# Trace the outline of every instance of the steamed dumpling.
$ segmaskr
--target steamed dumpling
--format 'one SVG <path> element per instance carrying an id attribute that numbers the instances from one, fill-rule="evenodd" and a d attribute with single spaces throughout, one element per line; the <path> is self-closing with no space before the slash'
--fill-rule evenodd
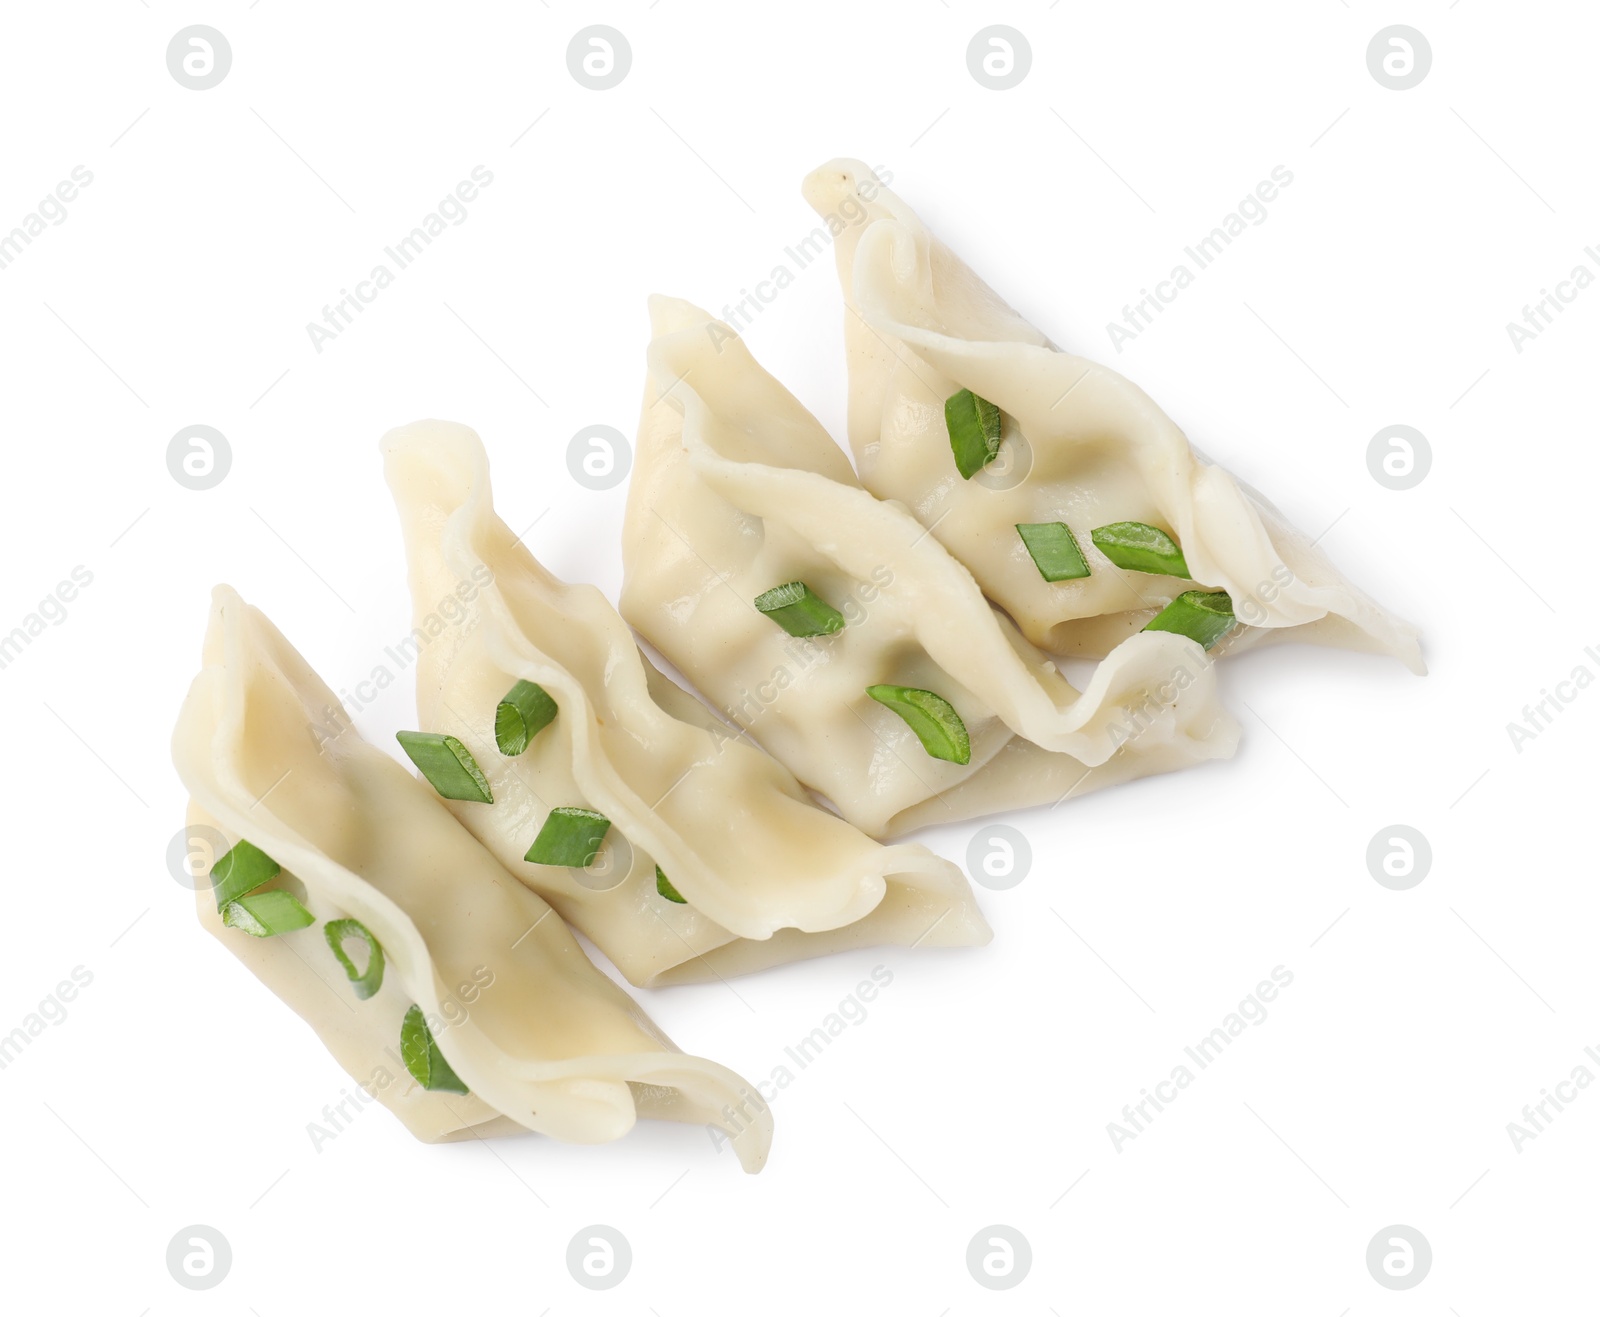
<path id="1" fill-rule="evenodd" d="M 454 735 L 471 751 L 492 789 L 493 804 L 450 801 L 447 806 L 509 869 L 594 942 L 633 983 L 654 985 L 729 976 L 850 947 L 874 945 L 963 946 L 986 943 L 991 935 L 961 870 L 919 845 L 882 846 L 813 802 L 788 770 L 649 667 L 623 620 L 594 586 L 563 584 L 544 570 L 493 511 L 486 458 L 476 434 L 462 426 L 429 420 L 391 432 L 383 441 L 387 475 L 401 516 L 417 622 L 418 711 L 423 731 Z M 593 864 L 581 868 L 531 862 L 524 857 L 555 809 L 598 812 L 611 824 Z M 518 680 L 540 685 L 559 710 L 517 756 L 501 754 L 495 736 L 496 706 Z M 441 623 L 441 600 L 464 603 L 464 615 Z M 663 878 L 683 901 L 663 895 Z"/>
<path id="2" fill-rule="evenodd" d="M 687 303 L 660 297 L 651 300 L 654 336 L 624 533 L 623 613 L 707 698 L 855 824 L 875 836 L 1059 799 L 1107 784 L 1231 754 L 1238 728 L 1217 702 L 1214 670 L 1198 644 L 1180 635 L 1153 632 L 1129 638 L 1101 663 L 1082 694 L 984 598 L 970 574 L 898 503 L 880 501 L 858 484 L 847 459 L 811 414 L 754 360 L 734 330 Z M 966 764 L 932 757 L 909 725 L 866 692 L 880 684 L 931 691 L 954 707 L 971 743 Z M 795 638 L 753 602 L 771 588 L 799 581 L 845 618 L 836 633 Z"/>
<path id="3" fill-rule="evenodd" d="M 193 800 L 190 823 L 218 828 L 230 845 L 244 838 L 277 861 L 320 926 L 258 939 L 221 924 L 209 886 L 196 893 L 202 923 L 308 1022 L 351 1076 L 425 1141 L 524 1128 L 574 1142 L 605 1142 L 625 1135 L 640 1115 L 722 1127 L 748 1171 L 758 1170 L 766 1159 L 772 1128 L 770 1113 L 751 1110 L 748 1085 L 725 1067 L 679 1052 L 630 998 L 588 960 L 561 919 L 534 893 L 515 881 L 453 817 L 431 789 L 337 718 L 338 700 L 266 618 L 225 587 L 217 588 L 201 669 L 183 705 L 173 740 L 174 763 Z M 355 918 L 379 941 L 385 961 L 382 987 L 370 1000 L 359 1001 L 324 940 L 320 921 Z M 413 1081 L 400 1056 L 401 1020 L 414 1002 L 434 1026 L 437 1048 L 470 1093 L 425 1090 Z"/>
<path id="4" fill-rule="evenodd" d="M 805 198 L 822 214 L 865 211 L 863 220 L 841 229 L 834 246 L 846 305 L 845 334 L 849 375 L 849 438 L 865 485 L 881 497 L 902 501 L 1037 645 L 1059 654 L 1103 655 L 1180 593 L 1196 587 L 1228 592 L 1242 627 L 1224 643 L 1231 650 L 1285 636 L 1395 656 L 1418 673 L 1424 670 L 1416 631 L 1362 594 L 1264 498 L 1200 455 L 1148 395 L 1116 372 L 1058 349 L 1005 303 L 859 161 L 840 159 L 820 167 L 804 181 Z M 998 406 L 1005 418 L 998 477 L 963 478 L 955 466 L 944 411 L 946 399 L 964 388 Z M 1186 578 L 1119 570 L 1091 542 L 1091 530 L 1123 521 L 1152 524 L 1176 538 L 1186 561 Z M 1081 580 L 1045 581 L 1014 526 L 1061 521 L 1069 526 L 1092 572 Z"/>

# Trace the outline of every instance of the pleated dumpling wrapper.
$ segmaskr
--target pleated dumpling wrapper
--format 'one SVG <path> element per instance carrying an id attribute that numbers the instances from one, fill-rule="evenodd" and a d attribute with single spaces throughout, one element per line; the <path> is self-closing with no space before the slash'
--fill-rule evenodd
<path id="1" fill-rule="evenodd" d="M 652 668 L 625 623 L 596 587 L 561 583 L 541 566 L 493 511 L 487 462 L 479 438 L 464 426 L 428 420 L 389 433 L 382 444 L 406 544 L 416 623 L 419 716 L 424 731 L 457 737 L 477 760 L 494 800 L 447 802 L 459 819 L 516 875 L 594 942 L 633 984 L 655 985 L 721 978 L 861 945 L 971 946 L 992 936 L 961 870 L 919 845 L 882 846 L 813 802 L 789 771 Z M 555 714 L 518 754 L 502 753 L 496 731 L 498 705 L 519 681 L 539 687 Z M 589 825 L 576 850 L 544 846 Z"/>
<path id="2" fill-rule="evenodd" d="M 1263 497 L 1203 457 L 1143 389 L 1106 367 L 1059 350 L 1001 299 L 861 162 L 840 158 L 814 171 L 803 183 L 804 196 L 830 223 L 845 304 L 849 438 L 864 484 L 880 496 L 903 501 L 1038 645 L 1058 654 L 1103 655 L 1181 593 L 1197 589 L 1227 592 L 1240 623 L 1218 651 L 1234 651 L 1271 639 L 1293 638 L 1394 656 L 1418 673 L 1424 671 L 1417 632 L 1359 591 Z M 993 464 L 964 479 L 953 454 L 945 402 L 965 389 L 999 408 L 1002 430 Z M 1091 531 L 1127 522 L 1153 526 L 1176 541 L 1183 561 L 1171 572 L 1119 569 L 1092 540 Z M 1015 526 L 1068 525 L 1090 573 L 1073 579 L 1046 580 Z"/>
<path id="3" fill-rule="evenodd" d="M 572 1142 L 604 1142 L 624 1136 L 640 1116 L 719 1126 L 729 1135 L 746 1170 L 759 1170 L 769 1153 L 771 1118 L 738 1075 L 720 1065 L 679 1052 L 624 991 L 590 962 L 564 923 L 538 895 L 522 886 L 458 823 L 433 790 L 351 728 L 335 696 L 268 620 L 226 586 L 217 588 L 200 671 L 183 705 L 173 739 L 174 764 L 191 796 L 191 839 L 204 839 L 215 828 L 227 846 L 244 838 L 283 868 L 273 884 L 300 898 L 317 925 L 262 938 L 223 924 L 208 883 L 196 893 L 201 923 L 306 1021 L 346 1071 L 426 1142 L 524 1128 Z M 326 941 L 323 924 L 334 919 L 357 919 L 380 945 L 385 966 L 377 994 L 360 1001 Z M 469 1092 L 428 1089 L 414 1081 L 402 1058 L 402 1023 L 413 1003 L 420 1008 L 444 1060 Z"/>
<path id="4" fill-rule="evenodd" d="M 632 624 L 710 700 L 855 824 L 874 836 L 1059 800 L 1100 786 L 1232 754 L 1238 727 L 1218 703 L 1214 669 L 1199 644 L 1174 633 L 1135 634 L 1098 665 L 1082 694 L 984 598 L 969 572 L 898 503 L 880 500 L 858 484 L 844 453 L 800 402 L 758 364 L 733 329 L 686 302 L 656 296 L 642 418 L 624 529 L 623 613 Z M 966 759 L 933 756 L 911 723 L 867 690 L 888 686 L 932 693 L 959 718 Z M 799 584 L 835 615 L 830 634 L 799 635 L 755 604 L 770 589 Z"/>

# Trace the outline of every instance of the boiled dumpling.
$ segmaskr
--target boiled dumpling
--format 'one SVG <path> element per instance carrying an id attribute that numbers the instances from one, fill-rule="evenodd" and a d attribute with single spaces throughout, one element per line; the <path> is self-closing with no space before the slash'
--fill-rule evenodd
<path id="1" fill-rule="evenodd" d="M 1059 350 L 1008 306 L 860 162 L 841 158 L 814 171 L 804 182 L 805 197 L 821 214 L 864 214 L 857 223 L 841 227 L 834 245 L 846 305 L 845 334 L 849 375 L 849 438 L 865 485 L 881 497 L 903 501 L 1035 643 L 1057 654 L 1102 655 L 1184 591 L 1226 591 L 1241 626 L 1224 643 L 1228 650 L 1288 636 L 1395 656 L 1419 673 L 1423 670 L 1417 633 L 1347 582 L 1318 549 L 1261 496 L 1198 453 L 1149 396 L 1115 371 Z M 997 406 L 1004 421 L 996 470 L 964 479 L 953 458 L 945 402 L 964 390 Z M 1119 569 L 1092 542 L 1091 531 L 1127 522 L 1152 526 L 1177 542 L 1184 571 L 1176 575 Z M 1046 581 L 1016 526 L 1068 525 L 1091 572 L 1077 579 Z"/>
<path id="2" fill-rule="evenodd" d="M 1167 632 L 1132 636 L 1099 664 L 1082 694 L 983 597 L 970 574 L 898 503 L 881 501 L 859 485 L 844 454 L 800 403 L 756 363 L 734 330 L 687 303 L 659 297 L 651 300 L 654 336 L 624 533 L 623 615 L 707 697 L 853 823 L 874 835 L 1057 800 L 1067 794 L 1232 753 L 1238 728 L 1217 702 L 1213 667 L 1195 641 Z M 912 725 L 867 690 L 885 686 L 931 692 L 954 709 L 966 738 L 966 760 L 933 757 Z M 758 608 L 757 598 L 781 586 L 803 587 L 838 618 L 832 633 L 798 636 Z"/>
<path id="3" fill-rule="evenodd" d="M 515 874 L 586 935 L 637 985 L 719 978 L 850 947 L 871 945 L 966 946 L 987 942 L 991 934 L 961 870 L 919 845 L 882 846 L 814 803 L 788 770 L 650 667 L 622 619 L 595 587 L 562 583 L 545 571 L 493 511 L 486 458 L 476 434 L 459 424 L 421 422 L 390 433 L 383 441 L 387 475 L 400 512 L 415 604 L 419 719 L 424 732 L 458 737 L 482 771 L 493 802 L 449 801 L 458 818 Z M 502 753 L 496 731 L 497 707 L 517 682 L 539 687 L 555 714 L 518 754 Z M 598 815 L 599 846 L 559 857 L 526 858 L 563 810 L 578 821 Z"/>
<path id="4" fill-rule="evenodd" d="M 221 924 L 212 891 L 203 883 L 197 895 L 202 922 L 309 1023 L 352 1077 L 424 1140 L 524 1128 L 573 1142 L 600 1142 L 622 1137 L 641 1115 L 722 1127 L 747 1170 L 758 1170 L 768 1155 L 771 1114 L 751 1107 L 748 1084 L 720 1065 L 679 1052 L 625 993 L 590 962 L 563 922 L 538 895 L 521 885 L 452 817 L 432 789 L 359 736 L 338 713 L 338 700 L 266 618 L 224 586 L 217 589 L 201 669 L 183 705 L 173 740 L 174 763 L 193 800 L 192 828 L 219 830 L 228 846 L 243 839 L 283 867 L 280 889 L 318 920 L 355 919 L 378 942 L 384 959 L 383 982 L 370 1000 L 358 1000 L 318 927 L 259 938 Z M 402 1059 L 402 1023 L 413 1004 L 456 1083 L 431 1090 L 418 1085 Z"/>

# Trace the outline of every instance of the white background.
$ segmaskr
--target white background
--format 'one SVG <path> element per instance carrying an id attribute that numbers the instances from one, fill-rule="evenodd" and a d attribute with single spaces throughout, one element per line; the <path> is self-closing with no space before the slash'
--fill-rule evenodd
<path id="1" fill-rule="evenodd" d="M 103 1313 L 440 1311 L 510 1313 L 870 1312 L 1486 1313 L 1591 1309 L 1600 1092 L 1586 1091 L 1519 1152 L 1505 1126 L 1598 1047 L 1591 754 L 1600 693 L 1586 692 L 1518 754 L 1505 725 L 1600 645 L 1592 602 L 1596 290 L 1518 354 L 1504 327 L 1600 243 L 1590 5 L 961 3 L 349 5 L 110 3 L 5 6 L 0 51 L 0 234 L 82 164 L 94 181 L 0 276 L 6 507 L 0 633 L 18 624 L 79 564 L 94 581 L 0 676 L 9 849 L 0 1033 L 18 1025 L 79 964 L 94 981 L 1 1075 L 9 1308 Z M 1227 662 L 1222 685 L 1246 732 L 1237 759 L 1016 817 L 1036 856 L 1019 887 L 980 895 L 997 937 L 982 951 L 849 954 L 721 986 L 648 993 L 648 1008 L 681 1045 L 761 1079 L 878 963 L 894 984 L 778 1101 L 771 1166 L 751 1179 L 698 1128 L 652 1125 L 611 1146 L 419 1146 L 378 1106 L 316 1152 L 305 1128 L 350 1083 L 306 1028 L 207 936 L 163 860 L 185 805 L 166 748 L 217 580 L 264 608 L 336 690 L 356 682 L 409 627 L 400 546 L 375 447 L 387 427 L 430 414 L 471 423 L 488 443 L 502 512 L 556 572 L 616 592 L 624 488 L 593 494 L 567 475 L 566 441 L 591 423 L 634 429 L 650 291 L 684 295 L 720 313 L 813 228 L 799 179 L 838 153 L 881 165 L 930 225 L 1058 343 L 1130 373 L 1214 456 L 1277 500 L 1361 584 L 1423 627 L 1432 675 L 1325 649 L 1274 648 Z M 747 335 L 757 354 L 842 438 L 844 380 L 838 295 L 830 259 L 806 269 Z M 304 328 L 479 164 L 495 179 L 453 227 L 319 355 Z M 1295 975 L 1269 1014 L 1120 1152 L 1105 1128 L 1279 964 Z M 1294 184 L 1120 356 L 1104 328 L 1279 164 Z M 630 1238 L 634 1269 L 617 1290 L 591 1294 L 566 1272 L 567 1240 L 597 1221 Z M 192 1295 L 167 1274 L 167 1241 L 193 1222 L 222 1230 L 235 1259 L 221 1287 Z M 967 1241 L 992 1222 L 1023 1231 L 1035 1258 L 1020 1287 L 991 1294 L 967 1274 Z M 1423 1231 L 1435 1258 L 1420 1287 L 1393 1294 L 1367 1274 L 1367 1241 L 1393 1222 Z M 1400 422 L 1429 436 L 1434 469 L 1410 492 L 1384 490 L 1367 472 L 1368 439 Z M 1015 90 L 985 90 L 966 71 L 969 38 L 994 21 L 1024 32 L 1034 65 Z M 1412 891 L 1386 891 L 1367 872 L 1368 840 L 1400 821 L 1429 837 L 1434 866 Z M 567 73 L 567 41 L 590 22 L 621 29 L 634 59 L 620 87 L 596 93 Z M 1425 32 L 1434 66 L 1414 90 L 1386 90 L 1367 72 L 1367 42 L 1391 22 Z M 192 423 L 224 432 L 234 464 L 214 490 L 182 489 L 164 464 L 170 437 Z M 213 90 L 180 87 L 164 62 L 172 34 L 199 22 L 227 35 L 234 64 Z M 403 684 L 355 719 L 382 746 L 414 716 Z M 959 862 L 975 824 L 924 838 Z"/>

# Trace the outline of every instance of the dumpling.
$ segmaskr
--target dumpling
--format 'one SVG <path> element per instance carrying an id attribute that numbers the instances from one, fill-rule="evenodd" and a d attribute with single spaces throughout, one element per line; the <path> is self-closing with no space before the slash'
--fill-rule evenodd
<path id="1" fill-rule="evenodd" d="M 734 330 L 685 302 L 651 299 L 654 338 L 624 530 L 623 615 L 706 696 L 855 825 L 876 836 L 1059 799 L 1067 794 L 1232 753 L 1238 728 L 1217 702 L 1214 669 L 1196 642 L 1170 632 L 1133 635 L 1099 664 L 1082 695 L 983 598 L 971 575 L 898 503 L 880 501 L 858 484 L 846 457 L 811 414 L 754 360 Z M 959 722 L 966 755 L 935 757 L 914 724 L 868 690 L 909 689 L 947 704 Z M 798 636 L 756 602 L 785 586 L 834 631 Z"/>
<path id="2" fill-rule="evenodd" d="M 425 1141 L 522 1127 L 573 1142 L 605 1142 L 625 1135 L 640 1115 L 722 1127 L 747 1170 L 759 1170 L 768 1153 L 772 1119 L 733 1071 L 678 1051 L 619 987 L 591 964 L 561 919 L 534 893 L 515 881 L 455 819 L 431 790 L 335 716 L 339 701 L 267 619 L 227 587 L 216 589 L 201 669 L 182 707 L 173 742 L 174 763 L 193 800 L 192 826 L 218 828 L 229 845 L 244 839 L 283 868 L 275 900 L 301 903 L 316 920 L 354 919 L 379 943 L 383 980 L 370 1000 L 358 1000 L 319 928 L 258 938 L 221 923 L 208 885 L 197 892 L 202 923 L 312 1026 L 347 1072 Z M 428 1089 L 413 1081 L 407 1049 L 421 1039 L 423 1074 L 455 1081 Z"/>
<path id="3" fill-rule="evenodd" d="M 594 942 L 634 984 L 651 985 L 721 978 L 850 947 L 874 945 L 971 946 L 992 936 L 961 870 L 919 845 L 882 846 L 814 803 L 788 770 L 650 667 L 621 617 L 593 586 L 564 584 L 545 571 L 493 511 L 486 458 L 476 434 L 462 426 L 429 421 L 391 432 L 383 441 L 386 469 L 403 525 L 415 610 L 419 716 L 424 732 L 456 737 L 480 767 L 493 802 L 449 801 L 449 808 L 509 869 Z M 539 689 L 553 715 L 518 753 L 503 753 L 497 731 L 498 707 L 518 683 Z M 541 842 L 555 835 L 578 836 L 575 849 L 546 851 Z"/>
<path id="4" fill-rule="evenodd" d="M 1240 626 L 1223 645 L 1234 650 L 1284 635 L 1395 656 L 1419 674 L 1423 669 L 1417 633 L 1347 582 L 1320 551 L 1261 496 L 1203 457 L 1145 392 L 1112 370 L 1059 350 L 1008 306 L 859 161 L 840 159 L 815 170 L 804 182 L 804 196 L 821 215 L 865 214 L 861 221 L 839 228 L 835 246 L 844 297 L 849 386 L 849 438 L 866 488 L 905 503 L 1037 644 L 1057 654 L 1102 655 L 1194 584 L 1229 595 Z M 955 462 L 945 404 L 964 390 L 997 406 L 1004 422 L 995 470 L 964 479 Z M 1090 532 L 1131 523 L 1154 528 L 1181 549 L 1181 571 L 1119 570 L 1094 542 Z M 1074 579 L 1046 580 L 1016 526 L 1068 526 L 1089 572 Z"/>

